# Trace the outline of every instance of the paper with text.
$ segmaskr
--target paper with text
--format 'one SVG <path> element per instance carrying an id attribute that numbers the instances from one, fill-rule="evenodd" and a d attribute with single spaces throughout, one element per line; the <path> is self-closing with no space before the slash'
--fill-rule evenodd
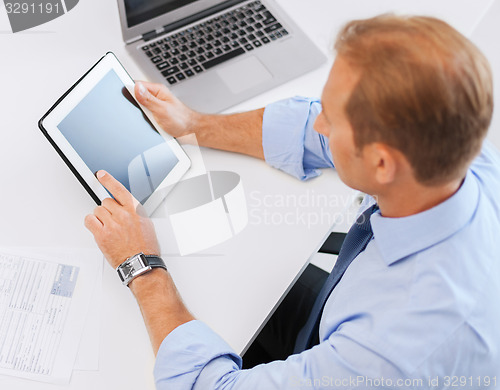
<path id="1" fill-rule="evenodd" d="M 48 382 L 57 383 L 69 382 L 83 328 L 83 323 L 88 310 L 88 301 L 77 287 L 80 281 L 81 267 L 65 260 L 49 261 L 22 256 L 0 253 L 0 373 Z"/>

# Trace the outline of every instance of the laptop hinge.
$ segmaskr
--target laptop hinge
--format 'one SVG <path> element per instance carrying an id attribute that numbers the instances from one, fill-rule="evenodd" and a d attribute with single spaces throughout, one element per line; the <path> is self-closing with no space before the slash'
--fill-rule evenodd
<path id="1" fill-rule="evenodd" d="M 149 32 L 148 32 L 142 35 L 142 39 L 145 41 L 147 41 L 155 38 L 162 32 L 162 30 L 160 30 L 161 32 L 157 31 L 158 30 L 154 30 Z"/>
<path id="2" fill-rule="evenodd" d="M 159 29 L 148 32 L 142 35 L 142 40 L 147 41 L 155 38 L 158 36 L 180 28 L 184 26 L 195 22 L 200 19 L 207 17 L 239 3 L 246 1 L 247 0 L 229 0 L 224 2 L 199 12 L 195 14 L 179 20 L 173 23 L 166 25 Z"/>

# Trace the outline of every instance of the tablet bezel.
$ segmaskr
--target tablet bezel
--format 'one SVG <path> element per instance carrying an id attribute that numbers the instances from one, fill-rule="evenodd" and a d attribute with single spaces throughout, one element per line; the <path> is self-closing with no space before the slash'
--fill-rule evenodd
<path id="1" fill-rule="evenodd" d="M 144 203 L 143 205 L 147 213 L 151 215 L 164 199 L 174 184 L 178 182 L 190 167 L 191 163 L 188 157 L 176 140 L 161 129 L 150 111 L 140 104 L 135 97 L 134 87 L 135 83 L 112 52 L 108 52 L 57 101 L 54 105 L 39 121 L 39 127 L 62 158 L 98 205 L 106 198 L 110 197 L 107 191 L 99 182 L 95 176 L 58 128 L 60 123 L 103 78 L 110 70 L 114 71 L 158 132 L 164 139 L 179 161 L 166 177 Z"/>

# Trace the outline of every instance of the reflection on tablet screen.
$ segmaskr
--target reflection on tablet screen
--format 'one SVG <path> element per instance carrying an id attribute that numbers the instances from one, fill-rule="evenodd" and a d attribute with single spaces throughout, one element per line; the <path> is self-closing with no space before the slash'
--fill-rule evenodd
<path id="1" fill-rule="evenodd" d="M 58 128 L 93 173 L 103 169 L 110 173 L 126 187 L 140 202 L 144 203 L 179 161 L 164 139 L 154 128 L 125 87 L 115 72 L 111 70 L 103 78 L 59 124 Z"/>

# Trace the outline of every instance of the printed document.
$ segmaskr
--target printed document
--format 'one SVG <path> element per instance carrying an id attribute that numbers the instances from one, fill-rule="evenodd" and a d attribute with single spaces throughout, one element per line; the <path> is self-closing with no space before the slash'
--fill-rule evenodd
<path id="1" fill-rule="evenodd" d="M 44 259 L 4 253 L 0 250 L 0 374 L 10 375 L 52 383 L 68 383 L 72 372 L 82 334 L 93 285 L 90 263 L 80 264 L 70 257 L 62 259 Z"/>

